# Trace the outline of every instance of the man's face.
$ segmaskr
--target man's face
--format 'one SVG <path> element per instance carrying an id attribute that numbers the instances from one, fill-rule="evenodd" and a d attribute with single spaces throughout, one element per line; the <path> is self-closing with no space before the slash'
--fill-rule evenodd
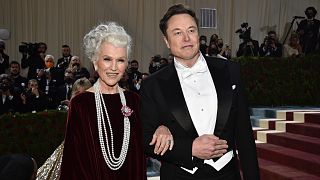
<path id="1" fill-rule="evenodd" d="M 10 74 L 15 76 L 16 75 L 20 74 L 20 68 L 18 64 L 11 64 L 10 69 Z"/>
<path id="2" fill-rule="evenodd" d="M 131 69 L 136 71 L 137 69 L 138 71 L 138 66 L 139 68 L 138 63 L 134 62 L 132 63 L 131 64 Z"/>
<path id="3" fill-rule="evenodd" d="M 167 32 L 167 37 L 164 37 L 167 46 L 171 51 L 171 52 L 181 63 L 192 66 L 196 61 L 199 56 L 199 41 L 198 28 L 196 23 L 194 19 L 188 14 L 179 14 L 173 16 L 168 20 L 166 34 Z"/>
<path id="4" fill-rule="evenodd" d="M 66 57 L 70 55 L 70 48 L 68 47 L 63 47 L 62 50 L 62 54 L 65 58 Z"/>
<path id="5" fill-rule="evenodd" d="M 308 10 L 306 13 L 306 15 L 308 19 L 312 19 L 314 17 L 314 13 L 313 10 Z"/>

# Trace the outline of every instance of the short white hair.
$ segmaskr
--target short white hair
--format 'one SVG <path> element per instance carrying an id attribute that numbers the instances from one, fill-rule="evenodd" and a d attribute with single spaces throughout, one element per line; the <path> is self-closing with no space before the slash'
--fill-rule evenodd
<path id="1" fill-rule="evenodd" d="M 45 60 L 52 59 L 54 62 L 54 56 L 52 55 L 46 55 L 44 60 L 47 61 Z"/>
<path id="2" fill-rule="evenodd" d="M 107 23 L 102 23 L 94 28 L 87 34 L 84 37 L 84 49 L 85 53 L 90 60 L 91 58 L 91 61 L 96 61 L 98 53 L 100 53 L 101 44 L 105 42 L 111 43 L 113 45 L 117 47 L 126 47 L 127 49 L 127 56 L 128 58 L 131 52 L 131 46 L 132 40 L 123 27 L 119 25 L 115 22 L 105 22 Z"/>

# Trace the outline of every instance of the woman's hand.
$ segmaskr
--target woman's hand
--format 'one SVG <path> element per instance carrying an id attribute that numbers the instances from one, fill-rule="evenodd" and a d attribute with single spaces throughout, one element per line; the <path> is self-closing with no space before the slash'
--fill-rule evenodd
<path id="1" fill-rule="evenodd" d="M 174 144 L 173 137 L 170 131 L 166 126 L 162 125 L 158 127 L 153 135 L 153 137 L 149 145 L 155 145 L 154 152 L 155 154 L 159 155 L 160 153 L 161 157 L 168 149 L 171 150 L 172 150 Z"/>

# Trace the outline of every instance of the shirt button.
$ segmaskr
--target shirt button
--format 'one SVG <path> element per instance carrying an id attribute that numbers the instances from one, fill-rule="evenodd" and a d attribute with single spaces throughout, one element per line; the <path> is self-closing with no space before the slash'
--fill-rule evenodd
<path id="1" fill-rule="evenodd" d="M 200 93 L 197 94 L 200 95 Z"/>
<path id="2" fill-rule="evenodd" d="M 204 111 L 202 108 L 201 111 Z"/>

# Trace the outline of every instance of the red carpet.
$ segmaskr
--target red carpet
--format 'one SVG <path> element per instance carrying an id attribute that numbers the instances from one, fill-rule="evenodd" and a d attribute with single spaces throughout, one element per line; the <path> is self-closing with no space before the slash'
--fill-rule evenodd
<path id="1" fill-rule="evenodd" d="M 257 149 L 261 176 L 261 180 L 320 180 L 320 113 L 313 112 L 304 114 L 304 123 L 286 123 L 286 132 L 274 133 L 267 134 L 267 143 L 257 143 Z M 296 117 L 293 112 L 286 112 L 286 120 L 293 121 Z M 272 120 L 269 124 L 269 129 L 279 130 Z M 254 135 L 256 138 L 259 131 L 264 131 L 265 129 L 260 130 L 254 130 Z"/>

